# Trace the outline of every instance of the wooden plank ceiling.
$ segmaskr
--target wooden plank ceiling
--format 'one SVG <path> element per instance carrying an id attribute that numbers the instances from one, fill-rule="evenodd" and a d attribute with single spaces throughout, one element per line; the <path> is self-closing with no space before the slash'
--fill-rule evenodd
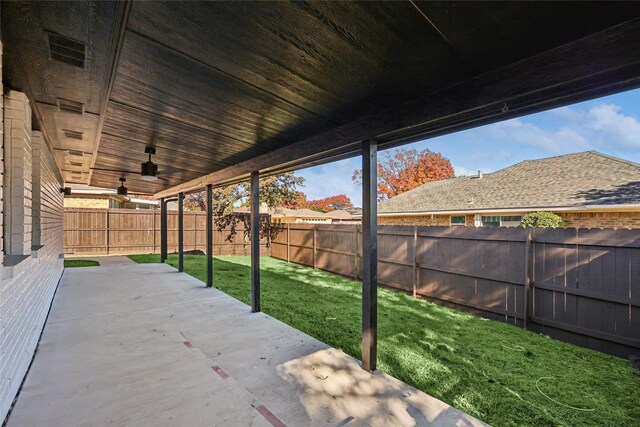
<path id="1" fill-rule="evenodd" d="M 321 147 L 327 142 L 337 156 L 351 155 L 358 140 L 407 128 L 437 117 L 437 111 L 465 111 L 467 100 L 441 97 L 459 87 L 470 100 L 482 94 L 485 106 L 502 98 L 488 96 L 482 80 L 544 53 L 605 30 L 607 35 L 625 33 L 640 17 L 639 3 L 445 2 L 153 2 L 115 3 L 99 2 L 3 3 L 2 18 L 6 86 L 25 91 L 34 102 L 34 111 L 66 181 L 113 189 L 124 175 L 130 191 L 153 194 L 208 174 L 227 172 L 224 179 L 231 180 L 236 166 L 261 158 L 260 169 L 276 170 L 284 160 L 283 149 L 287 150 L 290 165 L 311 164 L 329 158 Z M 625 62 L 617 65 L 619 81 L 607 74 L 607 82 L 586 93 L 584 84 L 571 86 L 572 93 L 593 96 L 628 88 L 636 84 L 638 51 L 622 51 Z M 80 67 L 52 59 L 47 32 L 61 35 L 86 45 L 86 62 Z M 155 145 L 158 169 L 178 171 L 152 182 L 142 180 L 138 174 L 146 145 Z M 406 114 L 412 121 L 388 120 L 384 127 L 372 126 L 390 116 L 387 112 L 431 102 L 429 117 Z M 433 127 L 423 134 L 435 134 L 501 118 L 485 115 Z M 81 115 L 58 108 L 59 98 L 84 103 Z M 528 108 L 545 105 L 539 94 L 528 98 Z M 558 72 L 585 64 L 566 54 L 574 62 L 558 66 Z M 389 144 L 410 140 L 400 135 L 386 138 Z M 536 89 L 535 70 L 531 70 L 529 93 Z M 583 56 L 585 63 L 598 51 Z M 82 132 L 81 138 L 64 130 Z M 578 99 L 565 96 L 560 103 Z M 528 112 L 524 107 L 511 114 Z M 247 172 L 239 167 L 237 176 Z M 537 61 L 541 71 L 545 61 Z"/>

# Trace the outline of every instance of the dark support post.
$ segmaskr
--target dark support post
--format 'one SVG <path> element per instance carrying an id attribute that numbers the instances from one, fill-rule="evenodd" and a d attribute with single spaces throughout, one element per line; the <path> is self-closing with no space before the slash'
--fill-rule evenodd
<path id="1" fill-rule="evenodd" d="M 184 201 L 184 193 L 179 193 L 178 204 L 178 254 L 179 260 L 178 271 L 183 273 L 184 267 L 183 257 L 184 247 L 184 211 L 183 207 Z"/>
<path id="2" fill-rule="evenodd" d="M 206 230 L 206 238 L 207 270 L 207 287 L 212 287 L 213 283 L 213 205 L 212 188 L 212 184 L 208 184 L 206 190 L 207 215 Z"/>
<path id="3" fill-rule="evenodd" d="M 371 372 L 376 369 L 377 359 L 377 142 L 373 140 L 363 141 L 362 150 L 362 181 L 363 195 L 362 200 L 363 204 L 362 221 L 362 369 Z"/>
<path id="4" fill-rule="evenodd" d="M 161 200 L 161 214 L 160 212 L 161 218 L 160 222 L 161 244 L 161 262 L 164 263 L 167 258 L 167 254 L 168 250 L 167 245 L 168 241 L 167 236 L 168 232 L 167 228 L 167 202 L 163 197 Z"/>
<path id="5" fill-rule="evenodd" d="M 252 308 L 252 312 L 260 312 L 260 232 L 259 228 L 260 224 L 259 209 L 259 172 L 253 172 L 251 175 L 251 198 L 250 202 L 251 208 L 251 286 Z"/>

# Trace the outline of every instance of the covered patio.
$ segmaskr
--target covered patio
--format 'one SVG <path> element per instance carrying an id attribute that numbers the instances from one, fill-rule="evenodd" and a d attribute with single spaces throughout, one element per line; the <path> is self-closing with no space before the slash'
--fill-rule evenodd
<path id="1" fill-rule="evenodd" d="M 370 374 L 360 369 L 358 361 L 267 315 L 252 315 L 248 306 L 215 289 L 207 289 L 203 283 L 164 264 L 124 264 L 120 265 L 67 269 L 62 278 L 34 361 L 7 426 L 132 425 L 208 425 L 229 426 L 338 425 L 342 426 L 435 425 L 479 426 L 485 424 L 381 372 Z"/>
<path id="2" fill-rule="evenodd" d="M 278 424 L 472 424 L 478 422 L 377 371 L 377 150 L 640 87 L 640 3 L 462 2 L 408 2 L 5 2 L 2 7 L 4 109 L 2 242 L 4 251 L 2 263 L 0 418 L 6 417 L 18 396 L 9 425 L 52 424 L 182 424 L 205 419 L 228 425 Z M 362 359 L 360 363 L 260 313 L 259 233 L 252 233 L 252 305 L 247 307 L 213 289 L 212 190 L 233 183 L 251 181 L 251 229 L 259 229 L 259 178 L 355 156 L 362 158 Z M 181 215 L 178 224 L 179 271 L 183 271 L 183 200 L 187 193 L 207 190 L 207 253 L 209 262 L 206 285 L 162 265 L 98 267 L 64 273 L 55 301 L 52 296 L 63 269 L 62 200 L 65 182 L 113 188 L 125 183 L 128 192 L 153 195 L 162 202 L 162 259 L 167 259 L 167 202 L 177 199 Z M 29 376 L 27 372 L 52 301 L 53 307 Z"/>

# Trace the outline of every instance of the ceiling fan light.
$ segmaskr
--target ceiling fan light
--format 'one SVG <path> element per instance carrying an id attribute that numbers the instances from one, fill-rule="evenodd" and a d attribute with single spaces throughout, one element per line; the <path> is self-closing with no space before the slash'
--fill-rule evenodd
<path id="1" fill-rule="evenodd" d="M 151 161 L 146 161 L 148 162 L 141 163 L 141 176 L 143 180 L 148 181 L 153 181 L 157 180 L 158 166 Z"/>
<path id="2" fill-rule="evenodd" d="M 121 185 L 121 186 L 117 188 L 117 195 L 122 196 L 127 196 L 128 192 L 128 188 L 123 185 Z"/>

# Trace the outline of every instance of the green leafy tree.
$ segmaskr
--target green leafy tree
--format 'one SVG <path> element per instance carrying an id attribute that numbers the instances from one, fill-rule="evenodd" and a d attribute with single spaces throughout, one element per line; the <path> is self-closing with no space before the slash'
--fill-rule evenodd
<path id="1" fill-rule="evenodd" d="M 227 240 L 231 241 L 237 233 L 238 225 L 243 223 L 246 237 L 250 236 L 250 214 L 234 212 L 234 208 L 249 206 L 250 198 L 250 184 L 244 182 L 224 187 L 213 189 L 213 208 L 214 222 L 218 231 L 228 230 Z M 260 178 L 260 203 L 270 208 L 292 202 L 299 197 L 297 187 L 303 185 L 304 178 L 296 176 L 294 172 Z M 206 192 L 191 193 L 185 197 L 185 208 L 189 210 L 197 210 L 206 211 Z M 262 215 L 260 221 L 260 237 L 270 236 L 273 232 L 268 215 Z"/>
<path id="2" fill-rule="evenodd" d="M 563 219 L 558 215 L 551 212 L 539 211 L 526 215 L 519 226 L 526 228 L 561 228 L 565 226 Z"/>

